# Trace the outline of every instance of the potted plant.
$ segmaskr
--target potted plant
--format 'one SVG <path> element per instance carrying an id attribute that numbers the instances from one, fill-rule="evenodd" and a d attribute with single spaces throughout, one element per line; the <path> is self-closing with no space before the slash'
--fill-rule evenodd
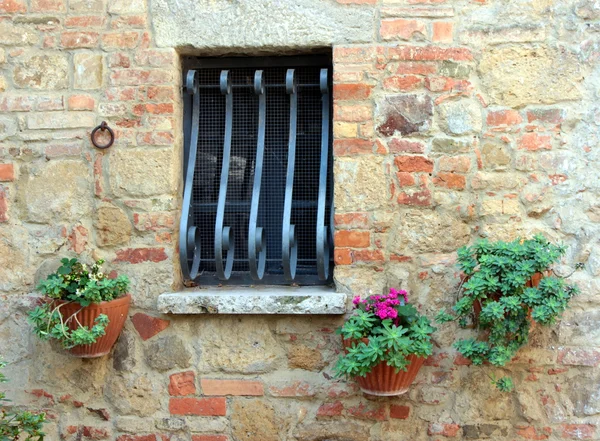
<path id="1" fill-rule="evenodd" d="M 46 279 L 39 283 L 38 288 L 45 296 L 42 303 L 29 312 L 29 319 L 33 326 L 35 334 L 43 340 L 56 340 L 73 355 L 85 358 L 100 357 L 110 352 L 122 329 L 128 312 L 131 296 L 127 294 L 129 279 L 123 275 L 111 279 L 101 269 L 104 260 L 99 260 L 90 266 L 81 263 L 76 259 L 61 259 L 62 264 L 55 273 L 50 274 Z"/>
<path id="2" fill-rule="evenodd" d="M 19 440 L 38 441 L 43 441 L 45 435 L 42 431 L 42 427 L 45 420 L 45 413 L 36 414 L 28 411 L 10 411 L 5 405 L 11 401 L 6 398 L 5 392 L 0 392 L 0 440 L 5 441 L 15 441 Z M 3 373 L 0 371 L 0 383 L 6 382 L 7 380 Z M 0 369 L 4 368 L 7 363 L 0 361 Z"/>
<path id="3" fill-rule="evenodd" d="M 488 362 L 495 366 L 503 366 L 510 361 L 521 347 L 527 344 L 532 324 L 551 325 L 559 318 L 573 296 L 578 293 L 577 287 L 566 283 L 564 278 L 555 276 L 551 268 L 565 253 L 565 248 L 551 243 L 542 235 L 536 235 L 533 239 L 508 242 L 490 242 L 484 239 L 469 247 L 463 247 L 458 250 L 458 264 L 463 273 L 457 299 L 450 312 L 443 309 L 436 318 L 438 322 L 458 321 L 459 326 L 466 328 L 470 323 L 479 335 L 456 341 L 454 347 L 474 364 L 479 365 Z M 492 381 L 500 390 L 509 391 L 514 387 L 511 378 L 504 377 L 497 380 L 492 377 Z"/>
<path id="4" fill-rule="evenodd" d="M 391 289 L 388 295 L 372 295 L 362 301 L 358 295 L 354 300 L 354 312 L 338 331 L 342 337 L 344 352 L 340 357 L 335 368 L 336 375 L 355 378 L 364 393 L 380 396 L 393 396 L 405 393 L 416 377 L 426 357 L 432 354 L 431 334 L 435 331 L 427 317 L 420 315 L 415 307 L 407 303 L 407 291 Z"/>

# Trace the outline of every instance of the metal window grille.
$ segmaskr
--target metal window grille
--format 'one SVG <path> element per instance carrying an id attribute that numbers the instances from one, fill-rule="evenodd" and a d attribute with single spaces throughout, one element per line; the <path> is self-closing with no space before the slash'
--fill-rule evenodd
<path id="1" fill-rule="evenodd" d="M 227 284 L 326 284 L 331 282 L 333 231 L 332 185 L 331 60 L 329 56 L 209 59 L 184 58 L 184 131 L 185 135 L 184 188 L 179 247 L 182 270 L 185 279 L 204 285 Z"/>

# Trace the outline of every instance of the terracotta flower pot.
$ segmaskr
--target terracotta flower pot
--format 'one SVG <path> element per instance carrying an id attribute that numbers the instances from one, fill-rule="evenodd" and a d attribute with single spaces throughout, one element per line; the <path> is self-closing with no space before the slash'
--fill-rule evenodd
<path id="1" fill-rule="evenodd" d="M 84 326 L 90 328 L 94 326 L 96 318 L 102 313 L 108 316 L 109 322 L 105 330 L 105 335 L 97 339 L 95 343 L 87 345 L 79 345 L 69 349 L 70 354 L 77 357 L 84 358 L 93 358 L 102 356 L 108 354 L 119 336 L 126 320 L 132 295 L 128 294 L 119 298 L 109 301 L 102 302 L 98 304 L 92 304 L 84 308 L 76 314 L 77 320 Z M 68 303 L 65 301 L 55 301 L 55 305 L 66 304 L 59 309 L 65 319 L 78 311 L 82 307 L 77 303 Z M 79 325 L 76 320 L 71 320 L 68 327 L 72 330 L 76 329 Z"/>
<path id="2" fill-rule="evenodd" d="M 364 377 L 358 376 L 355 378 L 361 389 L 364 393 L 377 396 L 394 396 L 401 395 L 407 392 L 410 386 L 414 381 L 419 371 L 425 360 L 425 357 L 419 357 L 412 354 L 407 357 L 409 364 L 406 371 L 401 370 L 397 373 L 395 368 L 390 366 L 386 362 L 382 362 L 374 366 Z M 350 339 L 342 339 L 344 348 L 350 347 L 358 341 Z M 368 344 L 368 338 L 363 338 L 362 341 Z"/>

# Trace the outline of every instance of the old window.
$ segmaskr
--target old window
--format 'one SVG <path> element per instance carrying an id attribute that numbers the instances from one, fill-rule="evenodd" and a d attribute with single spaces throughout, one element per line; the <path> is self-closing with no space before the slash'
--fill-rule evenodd
<path id="1" fill-rule="evenodd" d="M 331 281 L 332 251 L 331 62 L 331 56 L 317 55 L 304 57 L 235 58 L 226 59 L 186 57 L 183 61 L 184 87 L 184 194 L 181 219 L 179 252 L 184 277 L 202 285 L 233 284 L 293 284 L 306 285 L 325 284 Z"/>

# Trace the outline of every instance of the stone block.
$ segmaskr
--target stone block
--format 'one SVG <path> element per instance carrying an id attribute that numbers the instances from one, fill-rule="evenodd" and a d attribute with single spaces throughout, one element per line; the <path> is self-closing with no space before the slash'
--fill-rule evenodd
<path id="1" fill-rule="evenodd" d="M 190 366 L 191 357 L 191 353 L 181 338 L 177 336 L 165 336 L 154 340 L 146 346 L 144 351 L 147 364 L 152 368 L 162 372 L 172 369 L 179 368 L 184 369 Z"/>
<path id="2" fill-rule="evenodd" d="M 76 89 L 90 90 L 102 87 L 104 74 L 103 55 L 90 52 L 79 52 L 73 55 L 74 72 L 73 77 L 73 87 Z"/>
<path id="3" fill-rule="evenodd" d="M 481 131 L 483 121 L 481 107 L 478 101 L 470 99 L 461 99 L 459 100 L 453 100 L 445 101 L 438 106 L 438 122 L 442 130 L 449 135 L 467 135 Z"/>
<path id="4" fill-rule="evenodd" d="M 176 155 L 169 149 L 145 149 L 143 150 L 119 150 L 113 151 L 110 157 L 110 172 L 109 176 L 111 189 L 115 195 L 143 197 L 164 194 L 173 194 L 176 187 L 176 182 L 173 170 L 178 169 L 179 164 L 176 160 Z"/>
<path id="5" fill-rule="evenodd" d="M 334 164 L 334 176 L 336 176 L 335 191 L 335 197 L 336 211 L 359 211 L 379 208 L 387 204 L 390 198 L 383 160 L 380 156 L 370 155 L 362 155 L 354 158 L 337 158 Z"/>
<path id="6" fill-rule="evenodd" d="M 31 46 L 37 44 L 39 40 L 39 36 L 32 28 L 24 26 L 13 25 L 10 20 L 2 20 L 0 23 L 0 45 L 11 46 Z"/>
<path id="7" fill-rule="evenodd" d="M 95 224 L 97 243 L 100 247 L 109 246 L 113 246 L 128 243 L 130 239 L 132 230 L 132 225 L 124 211 L 118 207 L 112 204 L 104 203 L 96 211 Z"/>
<path id="8" fill-rule="evenodd" d="M 232 410 L 231 420 L 233 435 L 236 439 L 243 439 L 246 441 L 280 441 L 280 432 L 281 428 L 276 413 L 271 403 L 261 399 L 254 399 L 252 400 L 237 400 L 233 403 Z"/>
<path id="9" fill-rule="evenodd" d="M 21 88 L 49 90 L 58 90 L 67 88 L 69 84 L 69 79 L 68 75 L 69 69 L 69 63 L 66 55 L 58 53 L 43 53 L 41 54 L 33 54 L 19 62 L 19 64 L 15 67 L 13 75 L 13 80 L 16 87 Z"/>
<path id="10" fill-rule="evenodd" d="M 420 94 L 407 94 L 405 95 L 387 95 L 377 106 L 377 120 L 380 121 L 377 129 L 379 133 L 385 136 L 391 136 L 397 133 L 403 136 L 418 133 L 426 132 L 430 129 L 433 112 L 433 103 L 431 99 L 428 95 Z"/>

